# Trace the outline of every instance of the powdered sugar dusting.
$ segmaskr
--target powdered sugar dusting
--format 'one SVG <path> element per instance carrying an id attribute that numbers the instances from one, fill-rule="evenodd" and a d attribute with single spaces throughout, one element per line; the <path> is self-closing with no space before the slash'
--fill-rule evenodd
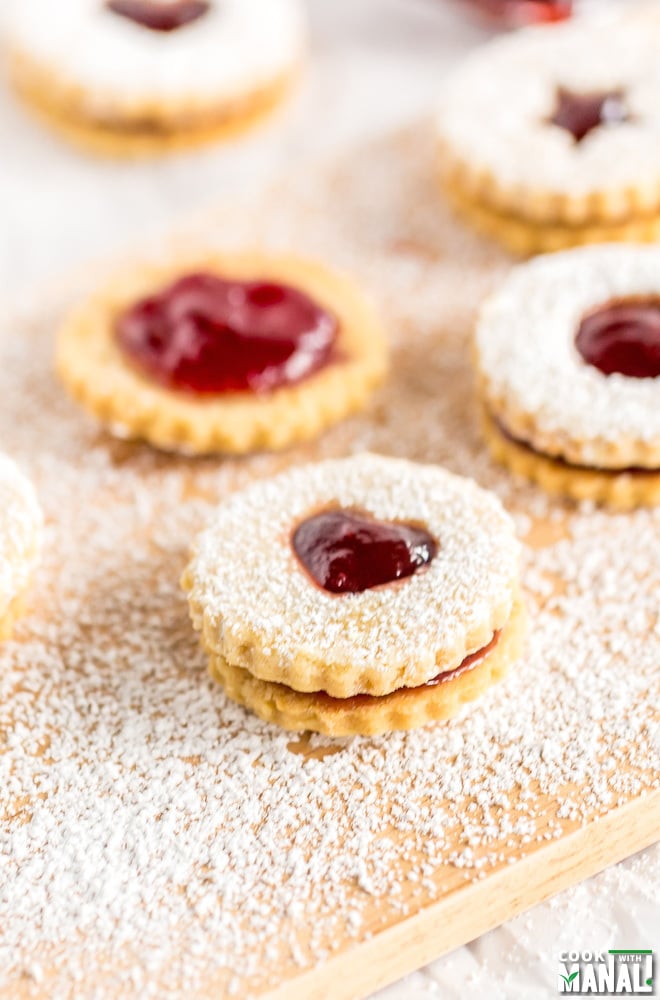
<path id="1" fill-rule="evenodd" d="M 42 515 L 32 486 L 9 457 L 0 453 L 0 619 L 5 615 L 12 601 L 21 595 L 27 584 L 37 558 L 41 539 Z"/>
<path id="2" fill-rule="evenodd" d="M 0 648 L 0 910 L 3 914 L 0 987 L 14 994 L 180 998 L 205 990 L 242 997 L 364 939 L 445 893 L 480 878 L 626 801 L 657 789 L 660 760 L 657 719 L 660 630 L 658 616 L 660 511 L 615 516 L 553 502 L 493 466 L 478 436 L 467 337 L 477 303 L 507 269 L 507 259 L 452 223 L 435 197 L 423 130 L 369 148 L 332 175 L 289 186 L 297 201 L 270 196 L 268 222 L 261 204 L 216 214 L 212 231 L 321 253 L 352 270 L 376 294 L 391 325 L 395 377 L 367 414 L 332 430 L 318 444 L 279 455 L 228 462 L 171 458 L 101 434 L 55 384 L 49 367 L 56 308 L 3 339 L 0 381 L 2 441 L 37 484 L 49 525 L 44 564 L 16 639 Z M 451 723 L 373 739 L 294 738 L 236 708 L 208 678 L 178 582 L 190 540 L 231 491 L 301 460 L 366 449 L 444 464 L 496 490 L 529 543 L 522 559 L 532 627 L 526 656 L 507 680 Z"/>

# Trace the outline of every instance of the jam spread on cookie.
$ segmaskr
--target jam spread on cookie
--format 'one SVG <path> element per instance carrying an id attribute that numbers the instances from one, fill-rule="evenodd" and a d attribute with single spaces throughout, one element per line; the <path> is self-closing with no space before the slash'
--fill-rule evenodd
<path id="1" fill-rule="evenodd" d="M 248 391 L 262 393 L 299 382 L 332 361 L 338 330 L 337 319 L 301 290 L 271 281 L 245 281 L 220 277 L 209 273 L 198 273 L 185 276 L 153 295 L 139 301 L 118 317 L 115 333 L 119 346 L 140 372 L 168 388 L 200 394 Z"/>
<path id="2" fill-rule="evenodd" d="M 600 127 L 623 123 L 629 120 L 629 114 L 623 91 L 613 91 L 589 93 L 579 93 L 560 86 L 557 93 L 556 108 L 549 122 L 564 129 L 572 134 L 576 143 L 580 143 L 594 130 Z"/>
<path id="3" fill-rule="evenodd" d="M 581 322 L 575 341 L 578 351 L 587 363 L 594 366 L 607 376 L 616 373 L 632 378 L 655 378 L 660 376 L 660 298 L 651 297 L 616 301 L 611 302 L 586 316 Z"/>
<path id="4" fill-rule="evenodd" d="M 168 0 L 164 2 L 156 0 L 108 0 L 106 6 L 110 11 L 133 21 L 142 26 L 155 31 L 170 32 L 189 24 L 206 14 L 210 7 L 208 0 Z"/>
<path id="5" fill-rule="evenodd" d="M 344 509 L 331 509 L 313 515 L 298 525 L 292 536 L 292 546 L 299 560 L 315 582 L 326 591 L 336 594 L 357 593 L 411 576 L 430 563 L 436 554 L 438 546 L 434 538 L 423 528 L 412 524 L 380 521 L 366 514 Z"/>

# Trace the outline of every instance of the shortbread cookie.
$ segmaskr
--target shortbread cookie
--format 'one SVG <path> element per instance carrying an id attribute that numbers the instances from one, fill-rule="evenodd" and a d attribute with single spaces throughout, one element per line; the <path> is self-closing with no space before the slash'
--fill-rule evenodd
<path id="1" fill-rule="evenodd" d="M 236 132 L 251 123 L 280 100 L 300 68 L 305 50 L 305 21 L 302 0 L 69 0 L 55 5 L 49 0 L 13 0 L 8 19 L 7 34 L 11 75 L 17 90 L 40 116 L 68 138 L 95 151 L 112 154 L 141 154 L 194 145 Z"/>
<path id="2" fill-rule="evenodd" d="M 437 120 L 440 174 L 457 207 L 493 235 L 523 251 L 552 248 L 610 239 L 655 239 L 660 215 L 660 67 L 656 56 L 660 39 L 660 13 L 652 6 L 635 7 L 582 17 L 571 23 L 530 29 L 490 43 L 460 66 L 445 87 Z"/>
<path id="3" fill-rule="evenodd" d="M 350 280 L 320 264 L 298 258 L 260 253 L 245 253 L 181 260 L 159 268 L 133 268 L 79 307 L 65 322 L 58 339 L 57 364 L 59 374 L 72 395 L 116 435 L 143 439 L 160 448 L 196 454 L 217 452 L 236 453 L 284 447 L 310 438 L 361 407 L 388 367 L 386 337 L 370 304 Z"/>
<path id="4" fill-rule="evenodd" d="M 252 486 L 222 504 L 212 525 L 200 536 L 182 582 L 188 595 L 193 623 L 210 658 L 211 669 L 235 699 L 288 728 L 309 729 L 338 734 L 410 727 L 448 716 L 500 677 L 519 649 L 522 624 L 518 585 L 519 548 L 511 522 L 496 498 L 471 482 L 434 467 L 369 454 L 299 467 Z"/>
<path id="5" fill-rule="evenodd" d="M 578 249 L 540 258 L 515 269 L 498 292 L 483 306 L 476 330 L 476 362 L 487 437 L 498 459 L 552 491 L 580 499 L 594 499 L 627 508 L 660 500 L 660 248 L 622 245 Z"/>
<path id="6" fill-rule="evenodd" d="M 11 632 L 14 622 L 21 612 L 26 589 L 38 559 L 41 546 L 42 516 L 33 487 L 11 459 L 0 453 L 0 638 L 7 638 Z"/>

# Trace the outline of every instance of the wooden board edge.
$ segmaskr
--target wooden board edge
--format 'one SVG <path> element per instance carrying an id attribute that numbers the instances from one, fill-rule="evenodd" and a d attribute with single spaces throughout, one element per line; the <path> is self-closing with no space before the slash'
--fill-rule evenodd
<path id="1" fill-rule="evenodd" d="M 419 913 L 400 922 L 294 979 L 289 979 L 274 990 L 262 995 L 265 1000 L 360 1000 L 499 925 L 516 915 L 615 864 L 660 840 L 660 793 L 660 789 L 630 802 L 565 836 L 540 847 L 521 860 L 505 867 L 480 881 L 461 887 L 442 900 L 428 906 Z M 587 946 L 594 942 L 575 942 Z"/>

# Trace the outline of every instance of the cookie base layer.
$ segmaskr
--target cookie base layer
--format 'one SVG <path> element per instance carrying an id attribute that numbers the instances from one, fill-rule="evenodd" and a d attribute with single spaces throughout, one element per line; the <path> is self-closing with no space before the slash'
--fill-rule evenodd
<path id="1" fill-rule="evenodd" d="M 300 71 L 292 70 L 269 84 L 229 103 L 205 108 L 203 112 L 192 108 L 188 119 L 179 112 L 169 114 L 167 106 L 147 109 L 141 117 L 97 120 L 86 114 L 81 104 L 52 87 L 23 60 L 15 58 L 12 63 L 11 79 L 15 90 L 26 106 L 47 126 L 78 148 L 102 156 L 122 158 L 136 158 L 187 150 L 240 136 L 244 132 L 257 125 L 282 103 L 293 87 Z"/>
<path id="2" fill-rule="evenodd" d="M 527 618 L 523 602 L 519 597 L 513 607 L 511 615 L 493 648 L 472 667 L 442 683 L 402 689 L 385 696 L 362 695 L 346 699 L 333 698 L 325 694 L 297 692 L 283 684 L 260 680 L 254 677 L 245 669 L 233 666 L 219 655 L 210 659 L 210 674 L 224 686 L 229 697 L 251 710 L 261 718 L 292 731 L 311 731 L 335 737 L 358 735 L 371 735 L 394 730 L 408 730 L 456 716 L 465 704 L 479 698 L 487 689 L 505 676 L 511 665 L 521 655 L 527 624 Z"/>
<path id="3" fill-rule="evenodd" d="M 624 242 L 651 243 L 660 241 L 660 214 L 640 215 L 621 222 L 596 222 L 573 226 L 550 223 L 545 224 L 520 217 L 501 213 L 474 199 L 458 185 L 443 183 L 443 190 L 453 208 L 478 231 L 491 238 L 516 255 L 529 256 L 539 253 L 553 252 L 591 244 Z"/>
<path id="4" fill-rule="evenodd" d="M 374 387 L 382 381 L 387 369 L 387 341 L 379 321 L 368 302 L 351 280 L 315 262 L 287 256 L 254 253 L 209 256 L 182 260 L 164 268 L 136 268 L 87 301 L 69 317 L 59 335 L 56 363 L 59 375 L 73 397 L 117 436 L 143 440 L 160 449 L 188 454 L 237 454 L 282 448 L 311 439 L 330 426 L 362 408 Z M 300 288 L 338 317 L 340 326 L 337 344 L 338 358 L 299 383 L 261 395 L 253 393 L 228 393 L 207 398 L 166 389 L 140 375 L 124 357 L 115 341 L 113 330 L 116 314 L 138 299 L 182 274 L 205 270 L 236 278 L 257 278 L 283 282 Z"/>
<path id="5" fill-rule="evenodd" d="M 496 422 L 486 409 L 482 406 L 482 425 L 484 436 L 495 459 L 516 474 L 537 484 L 549 493 L 580 501 L 588 500 L 603 504 L 618 510 L 629 510 L 660 504 L 660 471 L 620 472 L 571 465 L 540 453 L 531 448 L 504 435 Z"/>

